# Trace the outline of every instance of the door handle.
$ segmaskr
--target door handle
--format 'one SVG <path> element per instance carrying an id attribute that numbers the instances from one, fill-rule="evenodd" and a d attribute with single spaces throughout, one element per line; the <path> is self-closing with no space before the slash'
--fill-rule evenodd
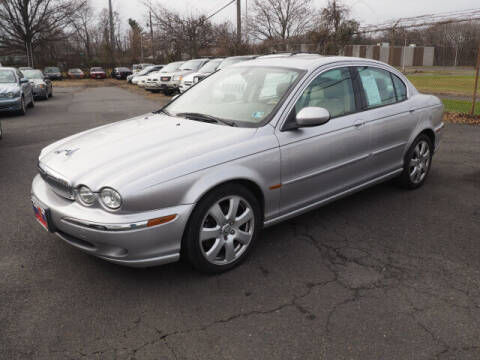
<path id="1" fill-rule="evenodd" d="M 358 128 L 363 127 L 361 126 L 365 125 L 365 121 L 361 120 L 357 120 L 354 124 L 355 127 Z"/>
<path id="2" fill-rule="evenodd" d="M 416 109 L 412 108 L 414 109 L 410 109 L 409 111 L 410 113 L 414 113 Z"/>

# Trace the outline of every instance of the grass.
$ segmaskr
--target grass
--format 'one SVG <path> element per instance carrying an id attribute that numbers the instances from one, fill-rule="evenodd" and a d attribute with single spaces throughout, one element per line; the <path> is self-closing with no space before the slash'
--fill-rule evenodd
<path id="1" fill-rule="evenodd" d="M 474 76 L 468 75 L 449 75 L 427 74 L 423 74 L 421 75 L 409 75 L 408 78 L 420 92 L 429 93 L 460 95 L 469 96 L 473 93 L 474 85 Z"/>
<path id="2" fill-rule="evenodd" d="M 471 109 L 472 102 L 470 101 L 460 100 L 446 99 L 442 99 L 444 106 L 444 108 L 446 112 L 462 113 L 470 113 Z M 480 115 L 480 102 L 477 102 L 475 108 L 475 115 Z"/>

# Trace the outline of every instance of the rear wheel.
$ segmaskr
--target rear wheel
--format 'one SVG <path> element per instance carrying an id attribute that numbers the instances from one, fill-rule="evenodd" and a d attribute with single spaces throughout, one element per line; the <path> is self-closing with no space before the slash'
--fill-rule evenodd
<path id="1" fill-rule="evenodd" d="M 402 173 L 399 177 L 399 182 L 402 187 L 409 189 L 415 189 L 421 187 L 425 181 L 429 172 L 431 165 L 433 153 L 433 145 L 430 139 L 427 135 L 422 134 L 415 139 L 405 156 L 404 163 L 404 168 Z"/>
<path id="2" fill-rule="evenodd" d="M 257 200 L 248 189 L 243 186 L 235 184 L 228 184 L 215 189 L 204 197 L 198 204 L 192 214 L 186 229 L 182 245 L 182 252 L 193 266 L 199 270 L 211 273 L 219 273 L 229 270 L 238 265 L 245 259 L 250 252 L 261 228 L 261 208 Z"/>
<path id="3" fill-rule="evenodd" d="M 18 110 L 19 115 L 26 115 L 26 105 L 24 97 L 22 96 L 21 102 L 21 106 L 19 112 Z"/>

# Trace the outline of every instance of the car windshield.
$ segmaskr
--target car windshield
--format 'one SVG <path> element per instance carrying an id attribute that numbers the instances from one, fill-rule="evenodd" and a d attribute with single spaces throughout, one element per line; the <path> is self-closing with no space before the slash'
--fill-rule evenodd
<path id="1" fill-rule="evenodd" d="M 175 116 L 194 114 L 196 118 L 201 116 L 204 118 L 208 117 L 234 122 L 236 126 L 255 127 L 263 123 L 270 115 L 291 86 L 300 78 L 301 71 L 296 69 L 264 67 L 240 67 L 235 66 L 213 74 L 183 94 L 163 109 L 168 114 Z"/>
<path id="2" fill-rule="evenodd" d="M 228 58 L 226 59 L 219 65 L 217 70 L 220 70 L 226 67 L 234 64 L 237 63 L 249 60 L 252 58 L 250 57 L 237 57 L 233 58 Z"/>
<path id="3" fill-rule="evenodd" d="M 23 70 L 22 72 L 24 76 L 28 79 L 43 79 L 44 76 L 43 75 L 41 71 L 37 70 Z"/>
<path id="4" fill-rule="evenodd" d="M 12 70 L 0 69 L 0 83 L 16 83 L 16 78 L 14 73 Z"/>
<path id="5" fill-rule="evenodd" d="M 154 66 L 149 66 L 147 67 L 141 71 L 136 74 L 136 76 L 140 76 L 145 75 L 154 70 Z"/>
<path id="6" fill-rule="evenodd" d="M 163 68 L 162 69 L 161 71 L 162 73 L 167 72 L 173 72 L 177 70 L 183 63 L 184 62 L 172 62 L 174 63 L 170 63 Z"/>
<path id="7" fill-rule="evenodd" d="M 118 70 L 116 71 L 125 71 L 123 72 L 128 71 L 129 71 L 131 70 L 125 67 L 121 67 L 116 69 Z"/>
<path id="8" fill-rule="evenodd" d="M 103 72 L 103 69 L 99 67 L 94 67 L 93 69 L 92 67 L 90 71 L 95 72 Z"/>
<path id="9" fill-rule="evenodd" d="M 189 70 L 196 71 L 202 64 L 206 60 L 191 60 L 186 62 L 181 66 L 180 66 L 179 70 Z"/>
<path id="10" fill-rule="evenodd" d="M 60 72 L 59 68 L 55 67 L 47 67 L 46 69 L 45 67 L 45 72 L 52 73 L 56 73 Z"/>
<path id="11" fill-rule="evenodd" d="M 211 73 L 217 70 L 218 67 L 223 60 L 223 59 L 219 60 L 214 60 L 210 61 L 198 70 L 199 72 L 206 73 Z"/>
<path id="12" fill-rule="evenodd" d="M 79 69 L 70 69 L 69 72 L 72 73 L 80 73 L 83 72 Z"/>

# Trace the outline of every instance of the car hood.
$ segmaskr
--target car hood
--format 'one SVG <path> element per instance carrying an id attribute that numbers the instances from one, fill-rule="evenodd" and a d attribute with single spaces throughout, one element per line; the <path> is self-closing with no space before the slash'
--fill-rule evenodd
<path id="1" fill-rule="evenodd" d="M 95 191 L 106 185 L 121 189 L 141 179 L 145 187 L 154 185 L 225 161 L 222 157 L 210 156 L 208 154 L 226 149 L 254 136 L 257 128 L 242 128 L 213 124 L 173 117 L 162 114 L 148 114 L 87 131 L 56 142 L 42 150 L 39 160 L 42 164 L 70 181 L 75 187 L 83 183 Z M 200 157 L 205 158 L 207 154 L 208 161 L 199 161 Z"/>
<path id="2" fill-rule="evenodd" d="M 0 83 L 0 93 L 5 93 L 17 91 L 20 89 L 19 85 L 15 83 Z"/>

